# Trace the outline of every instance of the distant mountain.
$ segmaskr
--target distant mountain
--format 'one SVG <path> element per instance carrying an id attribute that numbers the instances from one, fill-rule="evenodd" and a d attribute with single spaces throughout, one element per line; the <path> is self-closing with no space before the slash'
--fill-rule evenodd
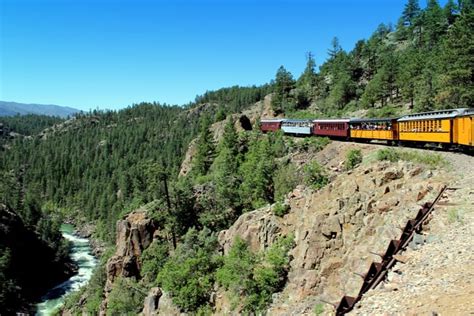
<path id="1" fill-rule="evenodd" d="M 22 115 L 29 114 L 37 114 L 53 116 L 66 117 L 75 113 L 80 112 L 80 110 L 74 108 L 55 105 L 29 104 L 27 104 L 12 102 L 0 101 L 0 116 L 13 116 L 18 114 Z"/>

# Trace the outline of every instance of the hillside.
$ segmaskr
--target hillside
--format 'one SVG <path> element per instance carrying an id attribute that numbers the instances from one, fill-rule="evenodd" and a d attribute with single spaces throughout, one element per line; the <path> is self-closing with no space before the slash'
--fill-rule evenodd
<path id="1" fill-rule="evenodd" d="M 28 104 L 12 102 L 0 101 L 0 117 L 5 116 L 10 116 L 32 114 L 52 116 L 56 116 L 64 118 L 72 115 L 76 113 L 80 112 L 80 110 L 69 107 L 55 105 L 33 104 Z"/>

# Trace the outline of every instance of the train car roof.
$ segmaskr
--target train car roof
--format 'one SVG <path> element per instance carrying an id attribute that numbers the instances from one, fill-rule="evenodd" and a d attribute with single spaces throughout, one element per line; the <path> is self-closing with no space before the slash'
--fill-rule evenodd
<path id="1" fill-rule="evenodd" d="M 340 122 L 341 123 L 346 123 L 350 121 L 350 119 L 316 119 L 311 122 L 316 123 L 336 123 Z"/>
<path id="2" fill-rule="evenodd" d="M 350 123 L 368 123 L 385 122 L 390 122 L 397 119 L 393 118 L 352 118 L 354 119 L 350 119 Z"/>
<path id="3" fill-rule="evenodd" d="M 468 108 L 463 110 L 466 110 L 461 114 L 459 115 L 462 116 L 474 115 L 474 108 Z"/>
<path id="4" fill-rule="evenodd" d="M 470 111 L 470 109 L 464 108 L 459 108 L 457 109 L 453 109 L 433 111 L 427 112 L 417 113 L 406 115 L 398 119 L 399 122 L 408 121 L 428 119 L 433 119 L 452 118 L 457 116 L 464 115 L 465 113 Z"/>
<path id="5" fill-rule="evenodd" d="M 259 121 L 262 123 L 277 122 L 281 122 L 285 119 L 263 119 Z"/>
<path id="6" fill-rule="evenodd" d="M 307 122 L 311 122 L 311 120 L 309 119 L 285 119 L 284 118 L 283 123 L 298 123 Z"/>

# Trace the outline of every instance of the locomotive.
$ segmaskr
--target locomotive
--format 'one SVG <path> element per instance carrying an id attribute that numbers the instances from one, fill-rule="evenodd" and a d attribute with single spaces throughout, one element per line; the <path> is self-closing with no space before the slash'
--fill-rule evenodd
<path id="1" fill-rule="evenodd" d="M 422 146 L 429 144 L 444 148 L 456 148 L 470 150 L 474 150 L 474 108 L 461 108 L 455 109 L 442 110 L 411 114 L 396 118 L 356 118 L 303 120 L 299 119 L 261 119 L 260 124 L 260 130 L 265 133 L 281 130 L 287 135 L 300 136 L 323 136 L 335 139 L 362 142 L 381 141 L 391 145 Z"/>

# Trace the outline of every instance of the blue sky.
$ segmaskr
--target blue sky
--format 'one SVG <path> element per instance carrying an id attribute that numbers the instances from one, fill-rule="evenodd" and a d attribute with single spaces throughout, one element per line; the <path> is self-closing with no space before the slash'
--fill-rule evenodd
<path id="1" fill-rule="evenodd" d="M 84 109 L 107 108 L 116 109 L 143 101 L 155 101 L 171 104 L 185 104 L 206 91 L 234 85 L 263 84 L 273 79 L 279 66 L 283 65 L 297 77 L 304 70 L 306 52 L 312 51 L 319 66 L 327 57 L 327 51 L 334 36 L 338 37 L 343 48 L 350 51 L 358 39 L 368 38 L 380 23 L 396 23 L 407 0 L 320 0 L 187 0 L 82 0 L 0 0 L 0 100 L 28 103 L 56 104 Z"/>

